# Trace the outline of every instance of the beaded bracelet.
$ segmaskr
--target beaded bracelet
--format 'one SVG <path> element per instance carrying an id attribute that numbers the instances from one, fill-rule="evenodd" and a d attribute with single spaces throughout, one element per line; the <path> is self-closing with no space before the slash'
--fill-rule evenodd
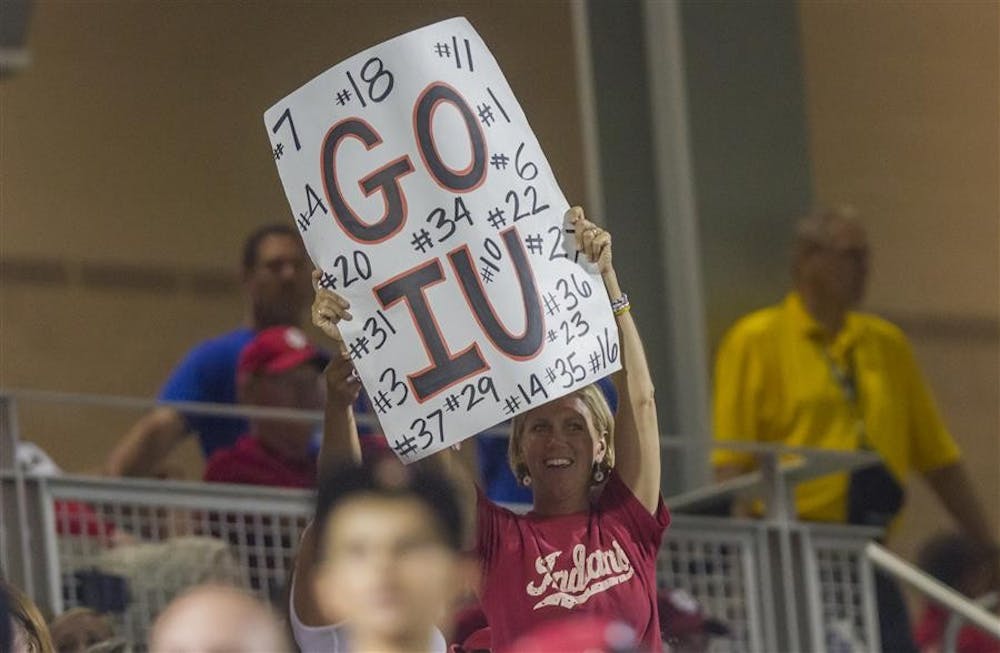
<path id="1" fill-rule="evenodd" d="M 629 299 L 626 293 L 622 293 L 619 298 L 611 300 L 611 307 L 614 315 L 617 317 L 629 312 L 630 308 L 630 304 Z"/>

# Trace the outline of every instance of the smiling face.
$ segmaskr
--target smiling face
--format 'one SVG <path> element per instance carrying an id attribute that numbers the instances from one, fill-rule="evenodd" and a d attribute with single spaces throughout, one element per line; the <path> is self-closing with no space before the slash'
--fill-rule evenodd
<path id="1" fill-rule="evenodd" d="M 511 447 L 511 464 L 519 480 L 529 474 L 537 505 L 549 497 L 588 499 L 595 461 L 610 467 L 613 463 L 612 418 L 600 390 L 593 385 L 579 392 L 550 402 L 531 410 L 515 419 Z"/>

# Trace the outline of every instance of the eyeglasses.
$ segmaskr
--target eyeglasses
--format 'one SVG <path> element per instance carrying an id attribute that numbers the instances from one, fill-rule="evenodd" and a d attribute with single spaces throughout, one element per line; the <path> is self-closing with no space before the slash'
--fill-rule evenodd
<path id="1" fill-rule="evenodd" d="M 858 262 L 866 262 L 870 256 L 870 250 L 866 247 L 849 247 L 845 248 L 829 247 L 825 247 L 824 249 L 842 259 Z"/>
<path id="2" fill-rule="evenodd" d="M 262 262 L 260 266 L 272 274 L 279 275 L 286 266 L 291 266 L 296 273 L 300 273 L 308 268 L 306 260 L 302 258 L 280 258 Z"/>

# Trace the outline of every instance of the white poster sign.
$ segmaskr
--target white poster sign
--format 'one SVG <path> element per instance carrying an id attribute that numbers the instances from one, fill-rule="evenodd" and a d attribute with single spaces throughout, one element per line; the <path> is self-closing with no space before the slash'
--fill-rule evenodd
<path id="1" fill-rule="evenodd" d="M 356 55 L 331 68 L 270 108 L 264 117 L 281 180 L 310 257 L 324 273 L 322 284 L 350 300 L 354 319 L 340 327 L 391 447 L 406 462 L 416 460 L 613 372 L 620 368 L 617 332 L 604 287 L 593 266 L 578 258 L 571 226 L 563 222 L 567 204 L 523 112 L 489 50 L 466 19 L 454 18 L 399 36 Z"/>

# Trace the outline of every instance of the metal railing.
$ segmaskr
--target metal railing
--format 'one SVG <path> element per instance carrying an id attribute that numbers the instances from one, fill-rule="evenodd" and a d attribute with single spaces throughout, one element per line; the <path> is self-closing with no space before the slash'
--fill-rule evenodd
<path id="1" fill-rule="evenodd" d="M 120 635 L 141 650 L 154 617 L 186 587 L 210 581 L 240 586 L 283 609 L 297 547 L 312 510 L 312 493 L 307 491 L 195 482 L 22 474 L 29 519 L 17 526 L 29 535 L 32 553 L 28 568 L 20 570 L 31 579 L 35 600 L 53 615 L 77 606 L 89 606 L 112 615 Z M 9 472 L 0 472 L 0 488 L 13 484 L 14 476 Z"/>
<path id="2" fill-rule="evenodd" d="M 1000 642 L 1000 618 L 990 612 L 983 606 L 963 595 L 897 556 L 878 544 L 871 542 L 866 546 L 865 553 L 869 560 L 883 571 L 915 588 L 934 602 L 943 606 L 953 614 L 943 639 L 943 653 L 954 653 L 960 627 L 962 621 L 970 623 L 994 637 Z M 995 597 L 988 597 L 988 601 L 993 601 Z"/>
<path id="3" fill-rule="evenodd" d="M 115 613 L 119 632 L 140 647 L 156 614 L 184 587 L 210 580 L 236 583 L 283 608 L 296 546 L 311 513 L 311 493 L 306 491 L 160 480 L 23 475 L 29 521 L 18 526 L 30 534 L 32 556 L 29 565 L 36 600 L 54 614 L 79 605 L 101 605 Z M 712 651 L 820 651 L 830 628 L 846 623 L 857 641 L 877 643 L 870 568 L 861 552 L 872 534 L 870 530 L 797 523 L 788 528 L 789 548 L 779 547 L 775 524 L 766 520 L 738 520 L 678 514 L 665 537 L 656 563 L 659 587 L 686 590 L 703 605 L 707 613 L 728 623 L 733 636 L 715 643 Z M 0 473 L 0 488 L 9 488 L 15 479 L 9 471 Z"/>
<path id="4" fill-rule="evenodd" d="M 18 405 L 22 402 L 87 405 L 139 410 L 168 405 L 184 413 L 322 421 L 322 412 L 318 412 L 19 390 L 0 393 L 0 562 L 13 580 L 54 613 L 82 602 L 98 577 L 124 577 L 133 598 L 119 618 L 121 629 L 138 643 L 159 608 L 183 585 L 220 574 L 257 592 L 262 598 L 279 599 L 287 582 L 293 551 L 310 510 L 309 492 L 183 482 L 65 476 L 43 477 L 26 475 L 13 462 L 18 433 Z M 789 492 L 796 481 L 873 462 L 872 455 L 726 442 L 724 447 L 755 452 L 760 463 L 759 471 L 724 484 L 693 490 L 666 500 L 675 515 L 657 561 L 659 585 L 687 590 L 706 607 L 707 612 L 730 623 L 734 636 L 713 644 L 714 651 L 824 651 L 831 629 L 845 630 L 870 650 L 878 650 L 877 614 L 874 599 L 871 564 L 862 550 L 878 530 L 796 522 Z M 769 497 L 769 512 L 760 520 L 724 519 L 681 514 L 704 504 L 749 493 L 762 493 Z M 188 553 L 191 568 L 161 567 L 179 551 Z M 662 437 L 661 444 L 666 451 L 693 446 L 685 439 Z M 502 426 L 487 433 L 491 437 L 507 436 Z M 360 416 L 359 422 L 378 427 L 372 416 Z M 214 562 L 208 566 L 196 562 L 199 554 Z M 806 459 L 782 462 L 790 454 Z M 75 515 L 66 505 L 78 505 Z"/>
<path id="5" fill-rule="evenodd" d="M 942 653 L 957 653 L 962 630 L 966 625 L 966 619 L 960 612 L 953 612 L 949 618 L 942 637 Z M 973 600 L 974 604 L 985 609 L 993 609 L 1000 605 L 1000 594 L 994 592 Z"/>

